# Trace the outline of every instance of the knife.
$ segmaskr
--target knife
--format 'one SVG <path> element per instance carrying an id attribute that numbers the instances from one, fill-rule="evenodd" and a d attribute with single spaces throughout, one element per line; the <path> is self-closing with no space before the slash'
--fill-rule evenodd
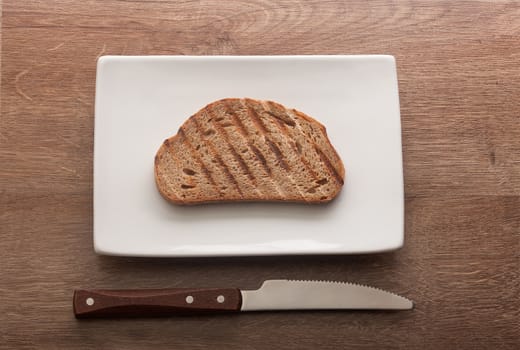
<path id="1" fill-rule="evenodd" d="M 242 290 L 234 288 L 215 288 L 193 289 L 187 288 L 165 289 L 101 290 L 75 290 L 73 298 L 74 313 L 77 318 L 96 317 L 122 317 L 165 316 L 179 314 L 278 310 L 338 310 L 342 309 L 381 310 L 404 310 L 413 308 L 413 302 L 398 295 L 376 288 L 345 282 L 288 280 L 266 280 L 258 290 Z"/>

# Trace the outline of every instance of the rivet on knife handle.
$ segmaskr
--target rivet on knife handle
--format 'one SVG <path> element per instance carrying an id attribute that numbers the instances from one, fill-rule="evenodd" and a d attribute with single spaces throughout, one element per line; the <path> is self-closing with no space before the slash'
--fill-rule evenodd
<path id="1" fill-rule="evenodd" d="M 180 289 L 159 289 L 129 290 L 75 290 L 73 300 L 74 313 L 77 318 L 96 317 L 142 316 L 155 316 L 212 312 L 231 312 L 240 310 L 242 301 L 240 291 L 234 288 L 218 289 L 193 289 L 184 288 Z"/>

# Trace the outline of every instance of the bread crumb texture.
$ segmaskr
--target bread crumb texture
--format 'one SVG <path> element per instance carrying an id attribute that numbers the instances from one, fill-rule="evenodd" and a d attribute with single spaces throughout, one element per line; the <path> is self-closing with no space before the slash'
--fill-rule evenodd
<path id="1" fill-rule="evenodd" d="M 310 203 L 326 203 L 335 198 L 343 186 L 345 175 L 344 165 L 328 138 L 325 127 L 321 123 L 299 111 L 287 108 L 276 102 L 255 100 L 247 98 L 229 98 L 216 101 L 206 106 L 185 121 L 176 134 L 163 142 L 155 157 L 155 178 L 158 189 L 164 198 L 176 204 L 187 205 L 215 202 L 242 201 L 280 201 Z"/>

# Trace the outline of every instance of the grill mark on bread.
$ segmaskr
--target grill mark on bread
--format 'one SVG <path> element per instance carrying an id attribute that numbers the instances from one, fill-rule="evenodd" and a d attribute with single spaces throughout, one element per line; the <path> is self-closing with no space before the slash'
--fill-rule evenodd
<path id="1" fill-rule="evenodd" d="M 300 161 L 305 167 L 309 172 L 314 179 L 314 181 L 318 179 L 316 174 L 312 168 L 311 169 L 310 165 L 304 158 L 301 151 L 301 144 L 299 148 L 293 140 L 287 143 L 291 146 L 291 148 L 298 157 Z M 274 119 L 276 125 L 277 125 L 281 132 L 288 136 L 290 138 L 292 137 L 291 136 L 284 123 L 283 123 L 278 119 Z"/>
<path id="2" fill-rule="evenodd" d="M 189 138 L 185 137 L 183 142 L 187 145 L 191 155 L 195 157 L 193 158 L 198 162 L 201 167 L 202 171 L 209 180 L 215 191 L 219 197 L 223 197 L 223 193 L 221 193 L 221 192 L 218 185 L 211 174 L 211 172 L 202 159 L 199 155 L 197 150 L 196 150 L 188 139 Z M 197 124 L 198 123 L 194 122 L 195 126 L 199 132 L 200 135 L 200 129 Z M 182 131 L 184 136 L 184 132 L 180 128 L 179 133 Z"/>
<path id="3" fill-rule="evenodd" d="M 272 173 L 272 171 L 270 167 L 269 167 L 265 157 L 258 148 L 251 143 L 248 143 L 248 145 L 253 152 L 264 168 L 266 172 L 270 177 Z"/>
<path id="4" fill-rule="evenodd" d="M 247 138 L 248 134 L 247 130 L 239 118 L 237 114 L 233 112 L 227 100 L 224 103 L 225 112 L 229 115 L 231 116 L 231 121 L 243 136 Z"/>
<path id="5" fill-rule="evenodd" d="M 226 177 L 230 183 L 234 184 L 235 188 L 242 198 L 244 197 L 236 179 L 230 171 L 226 164 L 223 161 L 220 155 L 220 152 L 216 150 L 212 143 L 209 139 L 204 138 L 203 141 L 207 144 L 208 148 L 212 154 L 212 156 L 216 159 L 218 164 L 223 170 Z M 196 118 L 193 118 L 193 123 L 199 135 L 204 135 L 204 134 Z"/>
<path id="6" fill-rule="evenodd" d="M 303 152 L 303 148 L 300 142 L 295 138 L 294 142 L 291 143 L 291 145 L 295 151 L 299 156 L 301 161 L 309 172 L 314 181 L 320 185 L 318 186 L 314 186 L 306 191 L 313 190 L 313 191 L 309 193 L 315 193 L 318 188 L 319 193 L 323 195 L 321 198 L 325 197 L 326 198 L 325 194 L 322 189 L 318 174 L 311 165 L 308 160 L 304 157 Z M 305 139 L 305 133 L 302 128 L 299 122 L 298 117 L 295 116 L 296 123 L 293 132 L 297 130 L 298 134 Z M 292 112 L 294 113 L 295 109 L 291 110 L 287 109 L 286 113 L 290 114 Z M 306 121 L 310 120 L 307 118 L 302 118 Z M 311 140 L 312 146 L 317 146 L 312 142 Z"/>
<path id="7" fill-rule="evenodd" d="M 164 186 L 159 186 L 159 190 L 163 195 L 173 202 L 182 203 L 186 197 L 186 193 L 183 191 L 179 191 L 176 183 L 169 177 L 164 176 L 165 168 L 160 164 L 156 164 L 155 169 L 156 179 L 164 184 Z M 176 148 L 171 146 L 179 140 L 186 144 L 188 148 L 192 147 L 181 127 L 176 136 L 166 140 L 161 147 L 157 155 L 161 162 L 165 157 L 171 162 L 173 161 L 175 168 L 181 168 L 182 162 L 175 152 Z M 187 190 L 197 187 L 192 178 L 189 179 L 185 179 L 187 183 L 180 183 L 180 189 Z M 204 169 L 205 167 L 202 161 L 197 156 L 197 154 L 189 150 L 190 153 L 194 162 L 197 162 L 200 168 Z M 207 174 L 207 178 L 212 185 L 215 194 L 219 197 L 219 193 L 215 188 L 215 184 L 210 174 Z"/>
<path id="8" fill-rule="evenodd" d="M 320 157 L 322 161 L 326 166 L 339 184 L 343 185 L 344 181 L 331 162 L 325 154 L 318 146 L 314 144 L 314 147 L 316 151 Z"/>
<path id="9" fill-rule="evenodd" d="M 215 158 L 224 171 L 225 174 L 228 179 L 236 188 L 242 199 L 244 196 L 242 192 L 236 179 L 222 159 L 219 154 L 215 154 Z M 208 146 L 212 149 L 212 153 L 217 151 L 212 146 L 208 144 Z"/>
<path id="10" fill-rule="evenodd" d="M 267 174 L 270 176 L 272 175 L 272 170 L 268 165 L 267 161 L 265 157 L 259 149 L 250 141 L 248 137 L 249 133 L 246 126 L 241 121 L 237 114 L 231 113 L 234 119 L 239 127 L 238 128 L 242 132 L 245 139 L 246 143 L 249 148 L 253 152 L 255 156 L 262 165 Z M 253 122 L 253 124 L 261 131 L 266 129 L 263 124 L 259 119 L 255 111 L 251 107 L 247 105 L 245 100 L 240 100 L 241 104 L 245 107 L 248 116 Z M 226 100 L 225 106 L 228 112 L 230 107 Z"/>
<path id="11" fill-rule="evenodd" d="M 215 181 L 206 165 L 200 156 L 199 157 L 198 151 L 196 151 L 191 143 L 185 135 L 184 131 L 182 129 L 179 129 L 178 135 L 182 135 L 183 139 L 184 138 L 183 142 L 186 144 L 189 151 L 192 156 L 199 165 L 200 166 L 202 171 L 209 181 L 217 194 L 220 194 L 220 191 L 218 190 L 218 186 Z"/>
<path id="12" fill-rule="evenodd" d="M 254 175 L 249 168 L 247 164 L 242 157 L 236 150 L 230 141 L 229 136 L 226 130 L 222 126 L 217 123 L 219 122 L 214 122 L 213 124 L 219 135 L 221 135 L 227 145 L 233 156 L 239 165 L 243 172 L 251 181 L 252 185 L 256 187 L 256 179 Z M 215 118 L 215 114 L 211 108 L 207 108 L 207 113 L 211 120 Z"/>
<path id="13" fill-rule="evenodd" d="M 261 163 L 268 176 L 268 177 L 263 179 L 268 182 L 276 191 L 280 199 L 287 198 L 285 191 L 281 189 L 279 185 L 273 178 L 273 169 L 270 167 L 266 157 L 259 148 L 255 146 L 249 137 L 247 143 L 257 158 Z M 264 134 L 264 138 L 267 131 L 265 126 L 252 106 L 248 105 L 248 101 L 250 103 L 255 102 L 251 100 L 246 98 L 247 99 L 240 99 L 239 102 L 245 109 L 241 109 L 246 113 L 242 113 L 245 119 L 251 121 L 252 126 L 252 130 L 257 130 L 256 133 Z M 251 132 L 246 124 L 243 124 L 246 129 L 250 135 L 255 133 L 255 131 Z M 256 137 L 257 142 L 260 142 L 262 138 L 260 137 Z M 266 190 L 270 190 L 267 187 Z"/>
<path id="14" fill-rule="evenodd" d="M 285 136 L 290 137 L 290 135 L 289 131 L 288 131 L 285 123 L 284 122 L 277 118 L 275 118 L 273 119 L 274 123 L 278 126 L 278 128 Z M 271 114 L 267 112 L 270 116 Z"/>
<path id="15" fill-rule="evenodd" d="M 303 164 L 305 168 L 310 174 L 312 178 L 316 181 L 318 180 L 318 177 L 316 173 L 310 165 L 308 161 L 303 157 L 302 152 L 301 145 L 298 147 L 297 143 L 291 140 L 289 143 L 288 141 L 288 143 L 293 151 L 297 156 L 299 161 Z M 275 119 L 275 123 L 279 128 L 281 132 L 282 132 L 290 138 L 291 138 L 291 136 L 286 126 L 282 122 L 277 119 Z"/>
<path id="16" fill-rule="evenodd" d="M 248 111 L 249 116 L 252 120 L 255 125 L 263 134 L 266 143 L 274 154 L 275 155 L 279 165 L 284 169 L 288 171 L 290 170 L 289 166 L 285 160 L 282 152 L 275 143 L 268 138 L 267 135 L 269 131 L 260 117 L 256 111 L 252 106 L 248 105 L 249 101 L 247 99 L 245 100 Z M 269 111 L 262 105 L 264 113 L 265 112 Z"/>
<path id="17" fill-rule="evenodd" d="M 232 112 L 228 100 L 224 100 L 224 106 L 227 114 L 229 114 L 232 116 L 232 120 L 244 138 L 245 143 L 253 153 L 258 160 L 262 165 L 269 176 L 271 175 L 271 170 L 268 165 L 265 157 L 258 148 L 255 147 L 248 139 L 249 134 L 247 129 L 240 119 L 237 114 Z M 243 161 L 241 157 L 239 158 Z"/>
<path id="18" fill-rule="evenodd" d="M 269 116 L 265 118 L 272 122 L 275 126 L 285 137 L 285 139 L 291 139 L 289 140 L 284 140 L 289 146 L 289 150 L 292 149 L 296 156 L 296 159 L 298 159 L 306 166 L 306 163 L 302 162 L 303 159 L 301 155 L 298 154 L 291 136 L 291 132 L 284 121 L 279 118 L 275 117 L 273 113 L 270 113 L 271 104 L 262 102 L 261 104 L 265 112 Z M 302 200 L 307 201 L 306 197 L 302 192 L 299 187 L 294 180 L 293 175 L 288 171 L 287 175 L 298 193 Z M 284 160 L 287 159 L 286 162 L 288 169 L 291 166 L 287 163 L 291 158 L 289 155 L 287 158 L 283 157 Z M 296 167 L 299 168 L 300 164 L 296 164 Z M 313 176 L 311 170 L 311 178 Z M 296 126 L 296 124 L 293 125 Z"/>
<path id="19" fill-rule="evenodd" d="M 253 119 L 248 115 L 254 111 L 249 112 L 242 99 L 236 99 L 235 112 L 229 102 L 229 99 L 224 99 L 220 105 L 224 112 L 233 116 L 232 120 L 227 119 L 226 123 L 231 122 L 235 128 L 222 129 L 230 138 L 233 142 L 229 142 L 232 146 L 230 149 L 238 163 L 245 171 L 242 171 L 251 179 L 252 185 L 252 190 L 257 193 L 257 198 L 265 200 L 270 197 L 273 197 L 273 193 L 279 194 L 276 198 L 281 200 L 287 196 L 273 179 L 272 172 L 262 151 L 255 146 L 252 141 L 254 139 L 248 136 L 254 134 L 256 136 L 266 130 L 261 120 L 258 120 L 260 125 L 253 123 Z M 268 176 L 259 174 L 257 179 L 254 173 L 259 171 L 259 168 L 263 168 Z M 249 151 L 250 156 L 245 160 L 238 151 L 241 147 L 241 153 L 246 153 Z M 241 118 L 250 122 L 250 125 L 245 124 Z M 213 109 L 215 113 L 221 113 L 221 110 Z M 207 107 L 210 108 L 215 106 L 213 104 Z M 262 138 L 256 138 L 259 142 Z M 211 117 L 209 120 L 215 119 Z M 235 121 L 237 125 L 232 122 Z"/>
<path id="20" fill-rule="evenodd" d="M 318 184 L 306 190 L 307 193 L 315 193 L 317 189 L 320 194 L 325 195 L 325 194 L 321 188 L 322 184 L 318 182 L 319 178 L 317 173 L 305 158 L 302 153 L 302 147 L 300 143 L 296 139 L 296 141 L 291 140 L 289 143 L 291 147 L 297 158 L 304 167 L 309 173 L 311 177 Z M 299 134 L 292 138 L 290 133 L 284 123 L 279 120 L 280 119 L 275 118 L 276 124 L 280 129 L 280 131 L 287 135 L 290 139 L 295 139 L 299 136 L 305 137 L 303 131 L 298 123 L 295 123 L 293 129 L 292 127 L 292 132 L 297 132 Z"/>
<path id="21" fill-rule="evenodd" d="M 256 186 L 256 179 L 254 175 L 250 170 L 247 164 L 237 151 L 230 145 L 230 149 L 233 155 L 238 162 L 240 166 L 245 174 L 251 181 L 254 186 Z"/>
<path id="22" fill-rule="evenodd" d="M 268 138 L 266 136 L 265 141 L 271 150 L 275 155 L 279 164 L 284 170 L 289 171 L 290 171 L 290 168 L 285 159 L 281 151 L 277 145 Z"/>
<path id="23" fill-rule="evenodd" d="M 268 138 L 266 136 L 265 140 L 271 150 L 275 155 L 281 167 L 287 171 L 290 171 L 290 167 L 285 158 L 283 154 L 277 145 Z M 285 136 L 290 137 L 285 125 L 283 121 L 275 116 L 263 103 L 261 107 L 264 107 L 264 112 L 269 115 L 275 117 L 273 120 L 275 125 L 277 125 L 279 129 Z M 267 128 L 264 124 L 264 127 L 267 131 Z"/>
<path id="24" fill-rule="evenodd" d="M 251 102 L 249 99 L 245 99 L 245 104 L 248 111 L 248 115 L 251 119 L 253 123 L 263 136 L 266 143 L 272 152 L 274 153 L 278 163 L 284 170 L 289 171 L 289 167 L 284 158 L 282 153 L 276 144 L 275 144 L 266 136 L 269 132 L 267 128 L 263 123 L 260 117 L 256 111 L 252 105 L 251 107 Z M 298 190 L 296 190 L 300 193 L 300 197 L 304 198 Z M 281 192 L 279 188 L 277 187 L 278 191 Z M 262 109 L 265 111 L 265 107 Z"/>
<path id="25" fill-rule="evenodd" d="M 249 116 L 253 123 L 260 132 L 261 134 L 265 136 L 268 132 L 266 128 L 253 106 L 250 105 L 248 100 L 246 98 L 245 103 L 248 112 L 248 116 Z"/>
<path id="26" fill-rule="evenodd" d="M 236 114 L 232 114 L 232 121 L 237 127 L 237 128 L 244 137 L 247 137 L 248 135 L 247 131 L 245 127 L 240 120 Z"/>
<path id="27" fill-rule="evenodd" d="M 327 135 L 325 126 L 316 120 L 299 111 L 295 109 L 288 109 L 287 111 L 294 114 L 297 120 L 298 118 L 302 119 L 308 123 L 311 130 L 315 132 L 313 125 L 318 128 L 321 133 L 320 136 L 324 138 L 325 145 L 330 149 L 334 159 L 335 163 L 340 166 L 340 173 L 333 165 L 333 164 L 323 151 L 320 148 L 318 152 L 322 160 L 325 159 L 328 161 L 324 162 L 330 170 L 331 168 L 334 176 L 338 183 L 342 186 L 344 183 L 344 169 L 343 164 L 341 160 L 336 151 L 329 140 Z M 317 147 L 315 141 L 310 140 L 315 148 Z"/>
<path id="28" fill-rule="evenodd" d="M 262 122 L 268 134 L 278 135 L 275 131 L 269 129 L 267 125 L 274 124 L 275 128 L 277 128 L 283 136 L 281 139 L 286 142 L 285 138 L 291 138 L 287 125 L 283 119 L 278 117 L 277 113 L 270 110 L 272 106 L 266 101 L 258 101 L 261 108 Z M 269 147 L 271 151 L 275 156 L 280 167 L 286 171 L 285 175 L 291 183 L 295 193 L 291 195 L 299 197 L 302 202 L 307 202 L 307 198 L 301 190 L 299 185 L 295 181 L 292 173 L 291 172 L 291 167 L 288 162 L 291 160 L 289 153 L 286 158 L 276 143 L 266 137 L 266 143 Z"/>

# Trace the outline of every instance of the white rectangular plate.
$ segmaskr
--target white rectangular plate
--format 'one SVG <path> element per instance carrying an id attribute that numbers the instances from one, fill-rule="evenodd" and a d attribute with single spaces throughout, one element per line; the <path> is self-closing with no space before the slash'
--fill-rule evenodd
<path id="1" fill-rule="evenodd" d="M 404 199 L 399 101 L 395 62 L 393 56 L 373 55 L 367 56 L 222 56 L 218 57 L 160 56 L 104 56 L 98 60 L 95 115 L 94 184 L 94 248 L 100 254 L 134 256 L 163 256 L 167 257 L 296 254 L 335 254 L 381 252 L 398 248 L 403 244 Z M 245 97 L 276 101 L 288 107 L 297 109 L 315 118 L 326 126 L 330 140 L 342 158 L 346 169 L 346 181 L 341 193 L 332 203 L 325 205 L 309 205 L 289 203 L 251 203 L 217 204 L 189 207 L 175 206 L 164 200 L 156 189 L 153 170 L 155 154 L 163 140 L 175 134 L 182 123 L 206 104 L 225 97 Z"/>

